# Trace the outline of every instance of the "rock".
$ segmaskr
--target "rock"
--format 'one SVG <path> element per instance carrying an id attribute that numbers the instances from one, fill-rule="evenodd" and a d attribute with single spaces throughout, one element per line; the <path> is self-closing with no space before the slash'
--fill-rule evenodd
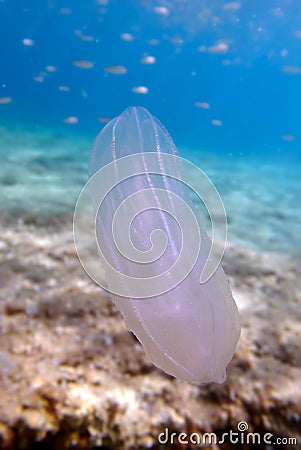
<path id="1" fill-rule="evenodd" d="M 256 253 L 240 248 L 230 247 L 223 262 L 241 313 L 242 332 L 237 351 L 227 371 L 227 380 L 223 385 L 193 386 L 172 378 L 155 368 L 147 359 L 135 337 L 126 330 L 122 319 L 108 296 L 90 281 L 81 268 L 74 252 L 69 218 L 50 224 L 28 221 L 9 224 L 2 232 L 0 275 L 0 349 L 1 380 L 0 385 L 0 448 L 5 450 L 48 449 L 91 449 L 99 446 L 107 449 L 158 448 L 196 448 L 194 443 L 182 444 L 180 433 L 186 433 L 189 439 L 199 439 L 206 433 L 216 433 L 218 439 L 231 430 L 238 433 L 238 424 L 246 421 L 248 432 L 271 433 L 276 438 L 297 438 L 301 443 L 301 326 L 301 258 Z M 168 430 L 168 443 L 160 445 L 158 436 Z M 227 439 L 220 447 L 226 450 L 234 447 Z M 258 448 L 268 448 L 262 443 Z"/>

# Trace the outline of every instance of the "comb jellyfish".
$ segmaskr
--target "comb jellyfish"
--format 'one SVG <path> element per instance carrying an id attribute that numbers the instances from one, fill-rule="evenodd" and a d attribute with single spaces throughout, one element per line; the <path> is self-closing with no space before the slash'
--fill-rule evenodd
<path id="1" fill-rule="evenodd" d="M 214 242 L 207 235 L 189 194 L 190 189 L 197 190 L 194 184 L 185 181 L 185 170 L 189 171 L 191 178 L 201 180 L 201 197 L 210 211 L 215 208 L 224 211 L 219 195 L 210 181 L 196 166 L 181 158 L 170 136 L 162 124 L 145 109 L 140 107 L 130 107 L 106 125 L 97 137 L 90 162 L 90 179 L 79 198 L 74 218 L 74 239 L 81 262 L 91 278 L 100 284 L 97 265 L 92 267 L 86 256 L 81 257 L 81 245 L 80 216 L 85 214 L 83 204 L 91 197 L 95 213 L 92 219 L 86 216 L 85 220 L 90 221 L 91 230 L 96 228 L 95 251 L 104 268 L 107 286 L 102 286 L 109 291 L 127 326 L 138 338 L 151 361 L 167 373 L 184 381 L 201 384 L 212 382 L 222 383 L 225 379 L 225 370 L 233 355 L 240 335 L 240 328 L 238 312 L 225 275 L 220 263 L 221 258 L 214 257 Z"/>

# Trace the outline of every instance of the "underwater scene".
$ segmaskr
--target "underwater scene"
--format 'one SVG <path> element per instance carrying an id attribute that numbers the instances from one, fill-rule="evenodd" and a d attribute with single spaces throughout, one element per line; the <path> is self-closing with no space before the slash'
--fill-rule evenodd
<path id="1" fill-rule="evenodd" d="M 0 450 L 89 449 L 301 449 L 301 50 L 301 0 L 0 0 Z"/>

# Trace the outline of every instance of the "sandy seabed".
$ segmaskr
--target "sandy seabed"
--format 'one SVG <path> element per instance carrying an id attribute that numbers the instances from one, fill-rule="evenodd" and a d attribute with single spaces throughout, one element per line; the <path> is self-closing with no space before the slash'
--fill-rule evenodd
<path id="1" fill-rule="evenodd" d="M 0 363 L 1 367 L 0 392 L 0 449 L 91 449 L 198 448 L 192 441 L 206 433 L 215 432 L 219 441 L 223 433 L 238 432 L 238 422 L 247 422 L 248 432 L 260 433 L 260 444 L 256 448 L 301 448 L 301 257 L 256 252 L 229 244 L 223 261 L 241 316 L 242 332 L 237 351 L 227 370 L 227 381 L 222 385 L 194 386 L 172 378 L 153 366 L 147 359 L 138 341 L 126 329 L 122 319 L 108 296 L 88 278 L 78 261 L 73 243 L 72 230 L 72 217 L 68 215 L 43 220 L 31 215 L 20 218 L 2 214 L 0 244 Z M 246 444 L 247 432 L 238 434 L 239 444 L 235 445 L 226 437 L 225 442 L 204 446 L 213 449 L 254 448 L 253 444 Z M 183 443 L 179 437 L 180 433 L 187 433 L 189 442 Z M 288 438 L 297 438 L 297 445 L 288 445 Z M 264 442 L 264 433 L 272 433 L 267 438 L 269 442 Z M 275 444 L 277 439 L 282 440 L 282 444 Z M 166 427 L 170 435 L 166 439 Z"/>
<path id="2" fill-rule="evenodd" d="M 297 253 L 300 246 L 299 170 L 287 172 L 282 166 L 250 165 L 247 160 L 237 161 L 197 157 L 195 162 L 216 182 L 225 202 L 228 216 L 230 241 L 223 264 L 240 311 L 242 331 L 237 351 L 227 370 L 227 381 L 222 385 L 193 386 L 170 377 L 152 365 L 147 359 L 138 341 L 127 330 L 120 315 L 107 295 L 87 277 L 78 260 L 73 243 L 71 211 L 87 176 L 87 163 L 92 142 L 86 139 L 72 139 L 64 134 L 1 128 L 0 171 L 1 196 L 3 201 L 0 219 L 0 449 L 93 449 L 199 448 L 195 440 L 204 438 L 204 433 L 216 433 L 216 443 L 204 447 L 213 449 L 254 448 L 252 436 L 247 444 L 248 432 L 256 434 L 257 449 L 301 448 L 301 255 Z M 221 444 L 223 433 L 239 433 L 240 422 L 247 422 L 247 433 L 237 434 L 237 445 L 227 435 Z M 288 445 L 289 438 L 297 438 L 297 444 Z M 244 245 L 246 237 L 253 250 Z"/>

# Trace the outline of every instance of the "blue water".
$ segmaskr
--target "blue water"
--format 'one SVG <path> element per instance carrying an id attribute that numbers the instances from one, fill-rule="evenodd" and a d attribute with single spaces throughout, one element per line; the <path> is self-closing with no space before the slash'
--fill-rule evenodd
<path id="1" fill-rule="evenodd" d="M 174 0 L 157 2 L 149 0 L 27 0 L 0 0 L 1 69 L 0 74 L 0 157 L 1 209 L 5 211 L 30 211 L 35 214 L 56 214 L 73 209 L 79 191 L 87 177 L 88 158 L 94 138 L 103 126 L 103 119 L 116 117 L 129 105 L 143 105 L 167 127 L 182 155 L 196 162 L 214 181 L 224 201 L 229 219 L 229 240 L 264 251 L 301 252 L 300 224 L 301 166 L 300 140 L 301 104 L 301 17 L 299 0 L 278 0 L 228 2 L 224 1 Z M 127 73 L 114 74 L 104 68 L 117 65 L 126 67 Z M 140 59 L 146 56 L 155 57 L 155 64 L 143 64 Z M 140 86 L 148 88 L 147 94 L 134 93 L 131 89 Z"/>

